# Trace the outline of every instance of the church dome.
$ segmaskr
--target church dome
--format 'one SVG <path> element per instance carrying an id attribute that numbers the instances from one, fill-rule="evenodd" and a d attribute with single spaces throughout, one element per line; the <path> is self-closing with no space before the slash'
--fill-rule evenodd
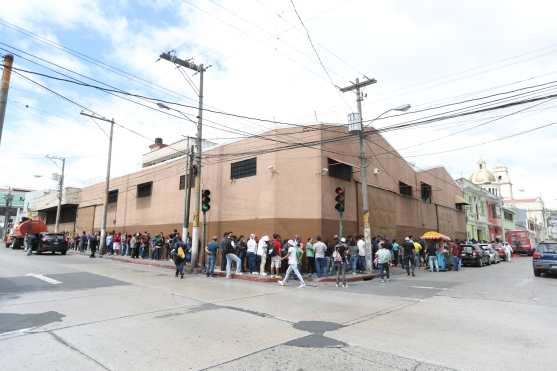
<path id="1" fill-rule="evenodd" d="M 491 171 L 486 168 L 486 164 L 484 160 L 480 160 L 479 165 L 479 169 L 470 176 L 470 180 L 472 183 L 480 185 L 483 184 L 495 183 L 496 179 L 495 175 Z"/>

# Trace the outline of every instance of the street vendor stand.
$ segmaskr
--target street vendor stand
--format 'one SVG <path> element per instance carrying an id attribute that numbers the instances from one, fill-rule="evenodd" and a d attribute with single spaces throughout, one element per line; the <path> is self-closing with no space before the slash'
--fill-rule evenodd
<path id="1" fill-rule="evenodd" d="M 448 258 L 449 253 L 447 248 L 446 243 L 451 240 L 449 237 L 436 231 L 429 231 L 420 237 L 424 240 L 429 244 L 434 244 L 436 248 L 437 253 L 436 254 L 437 259 L 439 268 L 440 271 L 444 271 L 450 268 L 446 266 L 451 264 Z"/>

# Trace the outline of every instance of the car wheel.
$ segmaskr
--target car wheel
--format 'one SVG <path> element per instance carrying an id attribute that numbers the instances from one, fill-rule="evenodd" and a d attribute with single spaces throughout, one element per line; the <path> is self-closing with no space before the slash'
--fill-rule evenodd
<path id="1" fill-rule="evenodd" d="M 534 269 L 534 274 L 536 277 L 540 277 L 541 275 L 541 271 L 539 270 Z"/>
<path id="2" fill-rule="evenodd" d="M 67 251 L 66 249 L 62 250 L 61 253 L 62 255 L 66 255 Z"/>

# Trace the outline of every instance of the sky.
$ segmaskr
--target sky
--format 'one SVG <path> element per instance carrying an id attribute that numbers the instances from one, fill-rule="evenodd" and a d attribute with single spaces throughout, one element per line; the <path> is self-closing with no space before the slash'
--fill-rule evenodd
<path id="1" fill-rule="evenodd" d="M 376 78 L 378 82 L 365 88 L 366 97 L 362 104 L 364 120 L 369 120 L 394 107 L 411 103 L 412 109 L 403 115 L 374 121 L 372 126 L 380 128 L 487 102 L 475 99 L 498 93 L 489 101 L 516 95 L 515 100 L 553 94 L 557 76 L 557 24 L 553 20 L 557 5 L 551 1 L 444 1 L 378 0 L 370 1 L 250 0 L 68 1 L 22 0 L 5 7 L 0 17 L 0 53 L 15 53 L 15 67 L 60 77 L 58 72 L 94 84 L 105 83 L 126 91 L 196 107 L 198 97 L 185 76 L 198 85 L 199 75 L 158 58 L 162 52 L 173 50 L 177 56 L 209 67 L 204 77 L 204 103 L 211 109 L 297 124 L 346 123 L 347 114 L 356 111 L 355 94 L 339 92 L 336 86 L 346 86 L 357 78 Z M 557 106 L 555 99 L 452 119 L 384 134 L 393 146 L 418 169 L 444 165 L 454 178 L 469 177 L 483 158 L 489 167 L 507 165 L 517 198 L 542 196 L 549 207 L 557 207 L 557 153 L 555 149 L 556 125 L 502 140 L 507 136 L 553 122 Z M 48 154 L 66 157 L 66 186 L 80 187 L 105 179 L 108 123 L 79 115 L 82 108 L 13 73 L 0 151 L 0 187 L 10 186 L 37 189 L 55 188 L 51 175 L 57 171 L 57 165 L 44 157 Z M 142 156 L 157 136 L 169 144 L 196 132 L 194 123 L 159 112 L 153 102 L 137 99 L 144 107 L 98 90 L 21 72 L 26 76 L 104 117 L 116 120 L 111 174 L 117 176 L 140 169 Z M 250 134 L 288 125 L 246 120 L 205 112 L 204 137 L 221 144 L 238 135 L 222 130 L 222 125 Z M 294 10 L 293 3 L 311 37 L 317 56 Z M 190 116 L 195 119 L 196 109 L 174 106 Z M 468 100 L 460 105 L 438 106 Z"/>

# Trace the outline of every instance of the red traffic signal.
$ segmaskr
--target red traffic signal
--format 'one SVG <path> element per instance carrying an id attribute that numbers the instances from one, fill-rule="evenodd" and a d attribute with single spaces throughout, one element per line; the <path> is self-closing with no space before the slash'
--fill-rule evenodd
<path id="1" fill-rule="evenodd" d="M 341 187 L 337 187 L 335 190 L 335 194 L 336 194 L 335 200 L 336 204 L 335 205 L 335 209 L 340 213 L 344 212 L 345 208 L 345 189 Z"/>

